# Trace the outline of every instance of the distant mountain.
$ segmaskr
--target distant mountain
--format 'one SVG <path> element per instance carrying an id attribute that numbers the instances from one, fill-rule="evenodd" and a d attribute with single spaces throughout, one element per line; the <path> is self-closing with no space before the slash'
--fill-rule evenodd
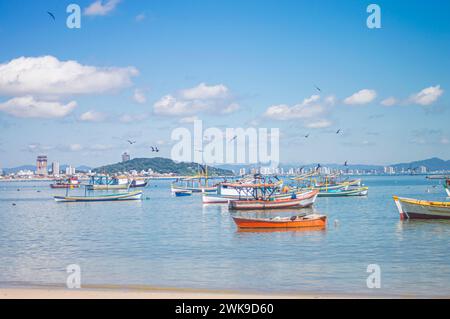
<path id="1" fill-rule="evenodd" d="M 91 171 L 96 172 L 115 173 L 135 170 L 139 172 L 143 170 L 147 171 L 147 170 L 151 169 L 155 172 L 163 174 L 172 173 L 179 175 L 190 176 L 198 174 L 199 164 L 193 162 L 189 163 L 182 162 L 178 163 L 166 158 L 158 157 L 154 158 L 136 158 L 129 161 L 103 166 L 94 169 Z M 218 176 L 233 175 L 231 171 L 208 166 L 208 175 L 213 176 Z"/>
<path id="2" fill-rule="evenodd" d="M 435 171 L 450 170 L 450 160 L 445 161 L 439 158 L 434 157 L 432 158 L 419 161 L 415 161 L 408 163 L 401 163 L 392 165 L 396 170 L 401 169 L 413 169 L 413 170 L 421 166 L 425 166 L 430 171 Z"/>

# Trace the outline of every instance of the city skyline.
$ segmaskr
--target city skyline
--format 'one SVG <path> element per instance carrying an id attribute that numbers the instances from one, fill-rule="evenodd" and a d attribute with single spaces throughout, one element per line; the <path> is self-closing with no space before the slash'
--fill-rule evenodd
<path id="1" fill-rule="evenodd" d="M 0 77 L 0 168 L 31 164 L 41 153 L 62 163 L 95 167 L 118 162 L 125 151 L 135 157 L 170 156 L 172 130 L 178 127 L 192 128 L 193 119 L 202 119 L 205 127 L 257 127 L 280 128 L 280 163 L 343 163 L 384 165 L 437 157 L 450 160 L 450 129 L 448 124 L 450 44 L 447 40 L 450 34 L 449 3 L 434 1 L 423 3 L 376 1 L 381 9 L 382 29 L 369 29 L 366 25 L 368 3 L 326 1 L 314 4 L 296 1 L 268 2 L 200 1 L 170 5 L 163 1 L 140 3 L 129 1 L 106 1 L 110 6 L 91 7 L 94 1 L 76 1 L 82 9 L 81 29 L 68 29 L 66 8 L 70 1 L 43 1 L 27 3 L 27 10 L 19 10 L 20 3 L 2 1 L 0 8 Z M 156 145 L 162 151 L 158 154 L 152 153 L 150 147 Z M 55 22 L 47 16 L 47 11 L 55 13 Z"/>

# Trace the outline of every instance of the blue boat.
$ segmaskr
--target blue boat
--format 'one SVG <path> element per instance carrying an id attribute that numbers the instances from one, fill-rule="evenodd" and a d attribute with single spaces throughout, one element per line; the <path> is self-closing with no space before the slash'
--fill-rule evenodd
<path id="1" fill-rule="evenodd" d="M 176 194 L 174 195 L 178 197 L 187 196 L 191 196 L 193 192 L 190 190 L 176 190 L 172 193 Z"/>

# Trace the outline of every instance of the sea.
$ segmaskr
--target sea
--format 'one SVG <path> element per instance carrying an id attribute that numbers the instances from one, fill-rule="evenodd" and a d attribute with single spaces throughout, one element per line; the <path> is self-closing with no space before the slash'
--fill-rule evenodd
<path id="1" fill-rule="evenodd" d="M 48 182 L 0 182 L 0 287 L 66 286 L 69 265 L 79 265 L 81 287 L 142 287 L 179 288 L 268 293 L 309 293 L 369 296 L 416 297 L 450 297 L 450 221 L 436 220 L 419 220 L 401 221 L 392 196 L 396 195 L 414 198 L 444 201 L 448 199 L 440 181 L 427 179 L 423 176 L 365 176 L 362 181 L 369 189 L 368 197 L 318 198 L 312 211 L 329 216 L 327 228 L 322 230 L 256 231 L 239 231 L 236 226 L 226 205 L 202 205 L 201 196 L 175 197 L 170 193 L 170 180 L 152 180 L 144 190 L 143 201 L 76 203 L 58 203 L 53 200 L 53 195 L 65 195 L 65 190 L 51 189 Z M 278 211 L 247 213 L 263 217 L 300 214 L 302 209 L 293 209 L 286 211 Z M 72 195 L 85 193 L 84 189 L 69 191 Z"/>

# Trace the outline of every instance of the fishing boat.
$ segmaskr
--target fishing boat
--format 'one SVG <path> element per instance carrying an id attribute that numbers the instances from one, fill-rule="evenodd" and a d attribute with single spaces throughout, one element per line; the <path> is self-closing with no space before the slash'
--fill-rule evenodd
<path id="1" fill-rule="evenodd" d="M 442 202 L 421 200 L 406 198 L 402 198 L 397 196 L 393 196 L 396 205 L 400 215 L 400 220 L 409 219 L 450 219 L 450 202 Z"/>
<path id="2" fill-rule="evenodd" d="M 142 197 L 143 191 L 135 191 L 131 192 L 116 194 L 111 194 L 92 196 L 54 196 L 55 202 L 90 202 L 111 201 L 121 201 L 136 200 L 140 200 Z"/>
<path id="3" fill-rule="evenodd" d="M 243 200 L 235 200 L 229 202 L 229 209 L 236 210 L 248 210 L 271 209 L 298 208 L 308 207 L 313 205 L 316 199 L 319 192 L 318 190 L 314 190 L 303 193 L 298 194 L 300 195 L 295 194 L 289 198 L 272 198 L 265 199 Z"/>
<path id="4" fill-rule="evenodd" d="M 262 229 L 279 228 L 326 228 L 327 218 L 325 215 L 313 214 L 308 215 L 304 214 L 290 217 L 258 218 L 254 218 L 232 217 L 238 228 L 251 229 L 257 229 L 264 228 Z"/>
<path id="5" fill-rule="evenodd" d="M 89 183 L 86 187 L 89 190 L 108 190 L 127 189 L 130 187 L 130 183 L 127 177 L 110 177 L 106 175 L 94 175 L 96 176 L 92 176 Z"/>
<path id="6" fill-rule="evenodd" d="M 318 197 L 337 197 L 358 196 L 367 196 L 368 194 L 368 187 L 358 187 L 354 188 L 351 188 L 346 190 L 344 189 L 329 189 L 325 191 L 320 191 L 318 195 Z"/>
<path id="7" fill-rule="evenodd" d="M 148 184 L 148 180 L 142 179 L 133 179 L 131 183 L 130 184 L 130 188 L 146 187 Z"/>
<path id="8" fill-rule="evenodd" d="M 50 187 L 53 188 L 78 188 L 80 185 L 79 180 L 76 178 L 78 177 L 71 177 L 67 179 L 59 179 L 55 181 L 55 183 L 50 184 Z"/>
<path id="9" fill-rule="evenodd" d="M 178 197 L 191 196 L 193 192 L 190 190 L 175 190 L 173 193 Z"/>

